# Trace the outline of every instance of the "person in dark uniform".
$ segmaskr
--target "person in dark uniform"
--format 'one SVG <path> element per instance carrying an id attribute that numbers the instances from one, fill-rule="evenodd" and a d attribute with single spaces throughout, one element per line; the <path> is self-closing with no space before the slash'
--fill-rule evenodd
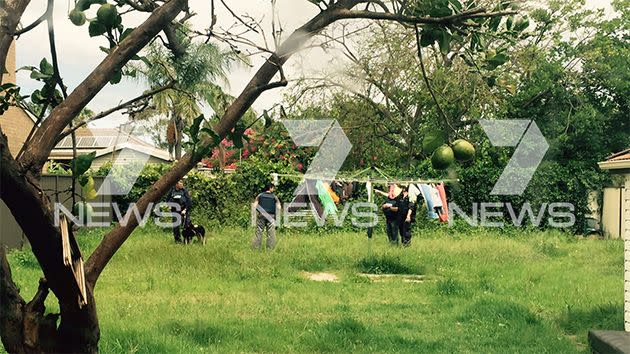
<path id="1" fill-rule="evenodd" d="M 415 215 L 416 207 L 414 202 L 410 201 L 409 195 L 407 187 L 403 186 L 402 189 L 401 198 L 399 199 L 398 206 L 397 219 L 401 240 L 404 247 L 410 246 L 412 235 L 411 230 L 412 224 L 415 219 Z"/>
<path id="2" fill-rule="evenodd" d="M 180 229 L 182 225 L 188 225 L 190 222 L 190 214 L 192 207 L 192 200 L 189 193 L 185 187 L 184 189 L 184 184 L 181 180 L 176 183 L 174 188 L 170 191 L 167 197 L 167 203 L 175 203 L 179 205 L 180 208 L 172 207 L 172 211 L 180 213 L 182 223 L 180 224 L 175 223 L 173 227 L 173 232 L 174 238 L 176 243 L 182 243 L 181 233 Z"/>
<path id="3" fill-rule="evenodd" d="M 382 205 L 382 209 L 386 219 L 386 231 L 388 239 L 391 244 L 398 244 L 398 235 L 399 231 L 398 216 L 398 205 L 400 200 L 400 196 L 394 196 L 388 193 L 381 191 L 377 189 L 374 189 L 375 192 L 382 195 L 387 197 L 387 201 Z"/>
<path id="4" fill-rule="evenodd" d="M 267 236 L 266 244 L 268 249 L 272 249 L 276 246 L 275 230 L 276 226 L 275 217 L 279 212 L 281 205 L 279 200 L 274 193 L 275 186 L 271 183 L 266 186 L 265 191 L 261 193 L 257 196 L 253 205 L 253 213 L 254 211 L 256 229 L 254 238 L 252 241 L 252 247 L 255 249 L 260 250 L 262 246 L 262 235 L 264 230 L 266 230 Z"/>

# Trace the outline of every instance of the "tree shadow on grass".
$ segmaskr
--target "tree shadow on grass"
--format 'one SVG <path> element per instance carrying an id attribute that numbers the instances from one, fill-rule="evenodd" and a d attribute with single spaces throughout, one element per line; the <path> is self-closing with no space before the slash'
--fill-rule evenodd
<path id="1" fill-rule="evenodd" d="M 591 329 L 616 330 L 623 330 L 624 325 L 623 321 L 624 311 L 622 303 L 611 303 L 598 305 L 587 309 L 575 309 L 568 306 L 564 313 L 558 320 L 560 327 L 570 334 L 581 334 Z"/>
<path id="2" fill-rule="evenodd" d="M 404 337 L 394 332 L 394 329 L 388 328 L 376 328 L 372 326 L 367 326 L 357 319 L 348 315 L 342 315 L 323 324 L 314 330 L 311 337 L 307 338 L 305 342 L 308 351 L 319 352 L 351 352 L 355 351 L 364 352 L 395 352 L 444 351 L 443 343 L 437 341 L 431 342 L 427 342 L 417 338 L 410 338 Z"/>
<path id="3" fill-rule="evenodd" d="M 219 343 L 225 336 L 225 334 L 220 328 L 201 321 L 189 322 L 178 322 L 172 321 L 164 324 L 160 329 L 164 332 L 176 337 L 184 337 L 196 344 L 204 347 Z"/>

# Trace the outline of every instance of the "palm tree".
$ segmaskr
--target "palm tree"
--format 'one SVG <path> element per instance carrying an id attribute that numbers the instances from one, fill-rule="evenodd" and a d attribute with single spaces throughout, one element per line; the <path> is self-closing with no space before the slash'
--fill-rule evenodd
<path id="1" fill-rule="evenodd" d="M 151 105 L 134 116 L 134 120 L 149 120 L 153 122 L 158 121 L 153 127 L 167 126 L 166 140 L 171 156 L 180 159 L 182 155 L 182 134 L 184 129 L 193 119 L 201 114 L 201 104 L 207 104 L 218 114 L 222 114 L 228 104 L 233 98 L 224 92 L 219 84 L 227 85 L 227 72 L 237 57 L 231 52 L 222 51 L 216 45 L 209 43 L 190 43 L 185 55 L 176 57 L 172 55 L 170 51 L 156 41 L 149 46 L 143 65 L 135 67 L 140 79 L 145 81 L 152 89 L 168 85 L 172 83 L 172 87 L 153 96 Z"/>

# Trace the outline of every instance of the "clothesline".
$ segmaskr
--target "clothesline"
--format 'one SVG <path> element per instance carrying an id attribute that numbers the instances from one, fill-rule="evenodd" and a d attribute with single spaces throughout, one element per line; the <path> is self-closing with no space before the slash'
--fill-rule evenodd
<path id="1" fill-rule="evenodd" d="M 370 182 L 373 184 L 387 184 L 391 183 L 402 184 L 411 184 L 415 183 L 422 184 L 455 183 L 461 181 L 458 179 L 403 179 L 401 180 L 397 179 L 381 178 L 373 179 L 369 177 L 365 178 L 352 178 L 336 177 L 332 178 L 328 176 L 309 176 L 308 179 L 319 180 L 331 180 L 343 182 L 352 182 L 365 183 Z M 287 174 L 272 173 L 273 180 L 277 183 L 278 177 L 296 178 L 304 179 L 306 175 L 302 174 Z"/>

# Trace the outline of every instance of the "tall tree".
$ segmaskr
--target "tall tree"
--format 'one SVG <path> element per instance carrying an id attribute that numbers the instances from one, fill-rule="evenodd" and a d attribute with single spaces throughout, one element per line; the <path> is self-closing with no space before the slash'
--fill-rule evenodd
<path id="1" fill-rule="evenodd" d="M 236 59 L 232 51 L 222 51 L 215 45 L 211 43 L 192 43 L 188 45 L 186 53 L 180 56 L 176 56 L 158 42 L 152 42 L 145 57 L 145 64 L 137 66 L 136 70 L 152 89 L 168 85 L 172 82 L 172 87 L 153 96 L 151 100 L 151 105 L 134 115 L 134 120 L 144 120 L 157 117 L 168 121 L 166 134 L 169 150 L 177 160 L 182 157 L 182 139 L 184 128 L 190 125 L 193 119 L 203 113 L 200 104 L 207 104 L 215 110 L 221 106 L 221 98 L 227 95 L 222 89 L 220 84 L 227 85 L 227 72 Z"/>

